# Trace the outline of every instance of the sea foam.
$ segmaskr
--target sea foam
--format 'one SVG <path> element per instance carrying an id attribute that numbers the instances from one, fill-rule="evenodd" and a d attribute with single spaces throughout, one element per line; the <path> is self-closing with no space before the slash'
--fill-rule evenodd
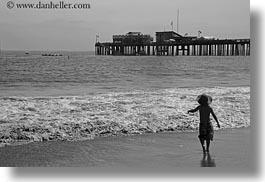
<path id="1" fill-rule="evenodd" d="M 78 96 L 44 97 L 0 97 L 0 145 L 12 144 L 16 144 L 35 141 L 62 140 L 74 140 L 91 139 L 100 136 L 138 134 L 150 132 L 176 131 L 177 132 L 198 130 L 199 118 L 199 113 L 187 114 L 187 110 L 195 108 L 198 104 L 195 98 L 200 94 L 204 93 L 213 96 L 212 107 L 219 120 L 222 129 L 229 128 L 238 128 L 250 126 L 250 87 L 216 87 L 212 88 L 181 88 L 163 89 L 156 91 L 137 91 Z M 217 129 L 215 122 L 212 120 L 215 129 Z"/>

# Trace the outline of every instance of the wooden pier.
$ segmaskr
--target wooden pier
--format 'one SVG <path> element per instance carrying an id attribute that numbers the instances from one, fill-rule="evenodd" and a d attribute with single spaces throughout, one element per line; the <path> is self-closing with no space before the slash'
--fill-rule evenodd
<path id="1" fill-rule="evenodd" d="M 137 55 L 154 56 L 250 56 L 250 39 L 222 39 L 208 40 L 204 39 L 202 40 L 198 39 L 194 40 L 179 42 L 157 42 L 143 43 L 145 44 L 139 43 L 132 43 L 128 44 L 124 43 L 117 43 L 111 42 L 103 43 L 97 42 L 95 45 L 95 55 L 112 55 L 133 56 Z"/>

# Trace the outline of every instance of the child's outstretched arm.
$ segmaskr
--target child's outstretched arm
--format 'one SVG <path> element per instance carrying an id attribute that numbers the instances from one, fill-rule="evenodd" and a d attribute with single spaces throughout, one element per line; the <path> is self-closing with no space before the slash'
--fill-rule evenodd
<path id="1" fill-rule="evenodd" d="M 220 128 L 220 125 L 216 116 L 212 109 L 211 108 L 211 113 L 215 120 L 217 124 L 218 128 Z"/>
<path id="2" fill-rule="evenodd" d="M 189 112 L 193 113 L 199 110 L 199 106 L 198 106 L 194 109 L 188 110 L 188 113 L 191 113 Z"/>

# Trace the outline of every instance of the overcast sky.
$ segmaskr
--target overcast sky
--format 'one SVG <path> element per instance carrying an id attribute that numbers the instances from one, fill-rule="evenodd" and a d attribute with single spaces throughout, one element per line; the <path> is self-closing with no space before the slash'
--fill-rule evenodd
<path id="1" fill-rule="evenodd" d="M 174 30 L 176 31 L 178 8 L 180 13 L 179 22 L 179 34 L 197 35 L 198 30 L 202 30 L 202 36 L 213 36 L 217 38 L 250 38 L 250 9 L 249 0 L 64 0 L 65 3 L 90 3 L 91 9 L 65 10 L 52 10 L 8 9 L 5 4 L 11 0 L 1 0 L 0 5 L 0 41 L 4 50 L 57 50 L 80 51 L 94 50 L 94 44 L 98 34 L 101 42 L 112 41 L 112 34 L 124 34 L 130 31 L 138 31 L 155 37 L 155 31 L 171 30 L 171 21 L 173 21 Z M 34 0 L 13 0 L 14 3 L 37 3 L 40 1 Z M 51 0 L 39 0 L 43 3 L 47 3 Z M 52 1 L 56 3 L 62 0 Z"/>

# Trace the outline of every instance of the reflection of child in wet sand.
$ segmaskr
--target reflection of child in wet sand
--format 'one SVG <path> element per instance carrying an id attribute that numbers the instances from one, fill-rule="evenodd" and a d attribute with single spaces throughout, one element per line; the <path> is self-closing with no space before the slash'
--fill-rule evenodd
<path id="1" fill-rule="evenodd" d="M 215 160 L 211 158 L 210 154 L 208 153 L 204 153 L 203 155 L 203 159 L 201 161 L 201 167 L 216 167 Z"/>
<path id="2" fill-rule="evenodd" d="M 203 95 L 198 96 L 197 101 L 201 104 L 194 109 L 188 111 L 188 113 L 193 113 L 199 110 L 200 116 L 199 134 L 198 138 L 199 137 L 203 150 L 203 152 L 209 152 L 210 142 L 210 140 L 213 140 L 213 133 L 214 133 L 212 124 L 210 121 L 210 115 L 211 113 L 217 123 L 217 125 L 220 129 L 220 126 L 217 118 L 213 111 L 213 109 L 208 105 L 212 102 L 212 98 L 209 96 L 203 94 Z M 206 140 L 207 149 L 205 151 L 204 140 Z"/>

